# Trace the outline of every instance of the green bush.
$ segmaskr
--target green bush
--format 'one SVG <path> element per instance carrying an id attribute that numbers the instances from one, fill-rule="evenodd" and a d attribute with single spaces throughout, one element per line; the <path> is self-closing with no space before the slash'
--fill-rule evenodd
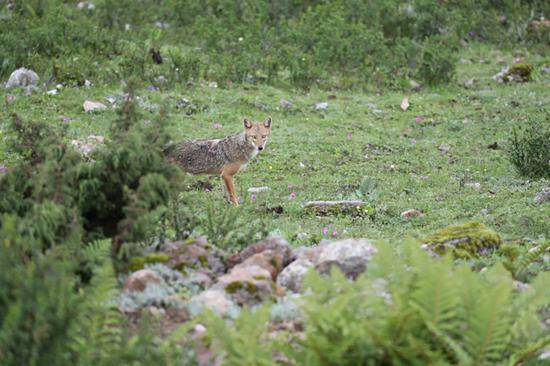
<path id="1" fill-rule="evenodd" d="M 128 96 L 122 107 L 119 118 L 112 123 L 112 136 L 93 155 L 93 160 L 87 162 L 71 147 L 60 142 L 62 133 L 42 123 L 24 122 L 14 115 L 9 141 L 12 151 L 23 158 L 0 180 L 0 214 L 15 214 L 30 225 L 22 226 L 26 236 L 33 239 L 44 248 L 49 248 L 82 233 L 87 241 L 99 238 L 113 238 L 115 253 L 124 242 L 134 242 L 144 240 L 153 233 L 160 218 L 165 211 L 180 181 L 181 171 L 165 160 L 162 150 L 168 139 L 163 129 L 163 112 L 159 115 L 159 120 L 146 126 L 140 122 L 133 98 L 133 88 L 129 87 Z M 0 227 L 4 223 L 0 217 Z"/>
<path id="2" fill-rule="evenodd" d="M 547 283 L 550 279 L 549 272 L 541 272 L 526 291 L 515 293 L 511 276 L 500 264 L 483 273 L 473 272 L 466 264 L 456 266 L 449 255 L 439 260 L 432 258 L 414 242 L 402 246 L 399 254 L 390 245 L 382 245 L 364 275 L 352 283 L 336 269 L 326 278 L 312 271 L 304 284 L 307 290 L 302 307 L 303 319 L 298 326 L 304 329 L 300 334 L 279 332 L 277 337 L 268 332 L 268 314 L 264 311 L 245 311 L 234 321 L 234 327 L 212 317 L 207 328 L 215 350 L 226 355 L 225 365 L 240 365 L 243 359 L 250 365 L 277 365 L 276 358 L 286 360 L 288 364 L 305 365 L 470 365 L 518 364 L 538 357 L 538 352 L 550 343 L 550 335 L 540 325 L 539 311 L 549 304 L 550 294 Z"/>
<path id="3" fill-rule="evenodd" d="M 449 82 L 453 78 L 456 61 L 457 39 L 512 44 L 524 42 L 545 45 L 547 40 L 540 28 L 529 26 L 531 20 L 549 14 L 546 2 L 510 0 L 496 3 L 490 0 L 446 1 L 434 7 L 432 0 L 379 0 L 364 2 L 352 0 L 324 1 L 231 1 L 227 0 L 142 2 L 137 7 L 130 1 L 96 1 L 94 10 L 80 9 L 73 3 L 56 0 L 15 1 L 13 10 L 2 9 L 0 27 L 0 76 L 6 76 L 19 66 L 30 67 L 43 74 L 49 72 L 54 64 L 59 66 L 59 81 L 79 85 L 84 77 L 94 78 L 95 82 L 133 76 L 152 82 L 155 76 L 170 76 L 171 82 L 186 82 L 203 78 L 223 86 L 239 83 L 288 83 L 306 89 L 316 86 L 327 88 L 403 87 L 411 76 L 428 84 Z M 151 47 L 161 50 L 166 62 L 160 65 L 154 63 L 149 53 Z"/>
<path id="4" fill-rule="evenodd" d="M 521 175 L 532 178 L 546 178 L 550 177 L 550 124 L 548 120 L 539 122 L 534 120 L 530 120 L 522 127 L 514 128 L 509 139 L 509 145 L 507 151 L 509 160 Z M 544 118 L 549 116 L 547 114 Z"/>

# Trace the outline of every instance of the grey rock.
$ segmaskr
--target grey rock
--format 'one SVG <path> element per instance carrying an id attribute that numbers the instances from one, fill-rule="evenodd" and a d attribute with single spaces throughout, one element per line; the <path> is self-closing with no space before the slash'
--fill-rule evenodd
<path id="1" fill-rule="evenodd" d="M 17 87 L 23 87 L 31 85 L 36 85 L 39 80 L 39 76 L 33 71 L 29 69 L 24 68 L 20 68 L 11 73 L 9 78 L 5 85 L 6 88 L 9 89 Z"/>
<path id="2" fill-rule="evenodd" d="M 222 289 L 210 289 L 199 294 L 191 298 L 188 302 L 186 306 L 191 316 L 195 317 L 201 313 L 206 309 L 213 311 L 217 315 L 233 318 L 237 316 L 240 310 L 240 309 L 229 297 Z"/>
<path id="3" fill-rule="evenodd" d="M 108 108 L 103 104 L 103 103 L 91 101 L 85 101 L 83 104 L 84 111 L 87 113 L 101 111 L 102 111 Z"/>
<path id="4" fill-rule="evenodd" d="M 364 239 L 349 238 L 347 239 L 331 242 L 329 244 L 320 246 L 320 253 L 315 268 L 321 273 L 327 273 L 332 265 L 336 265 L 348 278 L 355 279 L 361 273 L 365 271 L 368 263 L 377 251 L 376 248 L 370 240 Z"/>
<path id="5" fill-rule="evenodd" d="M 264 192 L 269 190 L 269 187 L 265 186 L 261 186 L 263 187 L 249 187 L 247 191 L 251 193 L 257 193 Z"/>
<path id="6" fill-rule="evenodd" d="M 303 279 L 309 270 L 314 267 L 314 263 L 306 258 L 298 258 L 285 268 L 282 271 L 277 278 L 277 284 L 280 286 L 293 292 L 297 292 L 301 291 Z"/>
<path id="7" fill-rule="evenodd" d="M 537 193 L 536 194 L 534 200 L 537 204 L 542 204 L 550 201 L 550 187 L 545 187 L 543 190 Z"/>
<path id="8" fill-rule="evenodd" d="M 240 265 L 233 268 L 229 273 L 218 278 L 218 282 L 214 286 L 214 288 L 224 290 L 227 295 L 238 304 L 251 306 L 259 304 L 275 296 L 276 294 L 276 287 L 273 283 L 271 273 L 267 270 L 258 265 L 252 264 Z"/>
<path id="9" fill-rule="evenodd" d="M 104 137 L 97 135 L 89 135 L 85 140 L 79 139 L 75 139 L 71 141 L 71 146 L 85 158 L 90 158 L 93 151 L 100 147 L 100 146 L 104 144 Z"/>
<path id="10" fill-rule="evenodd" d="M 229 269 L 244 261 L 255 254 L 259 253 L 266 250 L 271 250 L 282 255 L 283 261 L 283 266 L 287 266 L 294 258 L 292 249 L 285 239 L 279 236 L 270 236 L 246 248 L 242 251 L 228 258 L 227 262 Z"/>
<path id="11" fill-rule="evenodd" d="M 280 102 L 281 109 L 282 108 L 288 110 L 293 108 L 293 103 L 285 99 L 281 99 Z"/>
<path id="12" fill-rule="evenodd" d="M 290 294 L 278 299 L 270 308 L 270 316 L 271 320 L 280 322 L 283 321 L 294 321 L 302 319 L 303 315 L 301 308 L 303 302 L 301 294 Z"/>
<path id="13" fill-rule="evenodd" d="M 320 103 L 316 103 L 314 109 L 317 111 L 327 111 L 328 109 L 328 103 L 326 102 L 318 102 Z"/>

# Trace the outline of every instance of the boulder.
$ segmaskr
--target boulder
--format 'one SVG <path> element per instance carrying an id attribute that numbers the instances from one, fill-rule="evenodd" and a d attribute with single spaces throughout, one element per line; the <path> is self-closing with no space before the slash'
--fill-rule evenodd
<path id="1" fill-rule="evenodd" d="M 198 315 L 207 308 L 216 314 L 222 316 L 235 317 L 239 312 L 239 308 L 222 289 L 210 289 L 199 294 L 190 299 L 187 304 L 187 308 L 191 316 L 194 317 Z"/>
<path id="2" fill-rule="evenodd" d="M 246 266 L 238 266 L 234 268 L 227 274 L 220 277 L 213 288 L 221 289 L 237 303 L 243 305 L 253 306 L 273 297 L 277 294 L 277 288 L 275 284 L 271 279 L 271 273 L 267 270 L 257 265 L 250 265 Z"/>
<path id="3" fill-rule="evenodd" d="M 162 278 L 154 271 L 148 269 L 144 269 L 133 273 L 129 276 L 125 282 L 124 287 L 124 291 L 137 292 L 143 292 L 147 286 L 151 284 L 155 284 L 157 285 L 163 282 Z"/>
<path id="4" fill-rule="evenodd" d="M 227 261 L 228 268 L 231 268 L 244 261 L 255 254 L 260 253 L 266 250 L 270 250 L 272 251 L 282 258 L 282 263 L 283 267 L 289 264 L 294 258 L 292 249 L 285 239 L 279 236 L 270 236 L 246 248 L 242 251 L 230 257 Z"/>
<path id="5" fill-rule="evenodd" d="M 332 242 L 326 242 L 320 246 L 320 252 L 315 267 L 317 271 L 323 274 L 327 274 L 332 266 L 337 266 L 347 278 L 355 279 L 361 273 L 365 271 L 368 263 L 377 251 L 371 240 L 363 239 L 350 238 Z"/>
<path id="6" fill-rule="evenodd" d="M 33 86 L 37 84 L 39 80 L 39 76 L 33 71 L 29 69 L 24 68 L 20 68 L 11 73 L 9 78 L 5 85 L 6 89 L 12 89 L 10 88 L 20 87 Z"/>
<path id="7" fill-rule="evenodd" d="M 301 290 L 302 284 L 303 279 L 308 270 L 314 267 L 314 263 L 306 258 L 298 258 L 284 269 L 277 278 L 277 284 L 293 292 L 298 292 Z"/>
<path id="8" fill-rule="evenodd" d="M 283 265 L 285 260 L 284 253 L 271 250 L 266 250 L 255 254 L 248 258 L 240 264 L 234 267 L 234 269 L 251 266 L 258 266 L 266 270 L 270 273 L 272 279 L 275 280 L 283 268 Z"/>
<path id="9" fill-rule="evenodd" d="M 361 273 L 365 271 L 368 263 L 376 252 L 376 248 L 370 240 L 350 238 L 336 241 L 330 241 L 324 240 L 317 247 L 299 248 L 294 252 L 297 254 L 297 259 L 285 268 L 282 271 L 277 278 L 277 284 L 293 292 L 298 292 L 301 290 L 303 279 L 309 269 L 314 268 L 321 274 L 329 274 L 332 267 L 338 267 L 347 278 L 354 279 Z"/>

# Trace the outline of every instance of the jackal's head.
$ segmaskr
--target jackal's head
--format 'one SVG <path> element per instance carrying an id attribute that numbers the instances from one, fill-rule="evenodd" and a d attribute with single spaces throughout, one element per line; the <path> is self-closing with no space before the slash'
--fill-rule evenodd
<path id="1" fill-rule="evenodd" d="M 264 149 L 267 143 L 268 138 L 271 130 L 272 121 L 270 116 L 264 122 L 256 123 L 251 123 L 248 119 L 244 118 L 244 127 L 246 139 L 256 147 L 260 151 Z"/>

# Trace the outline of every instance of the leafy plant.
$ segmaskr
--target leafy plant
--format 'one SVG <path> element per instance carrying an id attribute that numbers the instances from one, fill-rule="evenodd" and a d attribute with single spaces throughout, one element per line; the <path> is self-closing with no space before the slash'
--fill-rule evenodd
<path id="1" fill-rule="evenodd" d="M 550 124 L 548 120 L 539 122 L 530 119 L 523 128 L 514 128 L 509 139 L 508 156 L 510 161 L 521 175 L 533 178 L 546 178 L 550 177 Z"/>

